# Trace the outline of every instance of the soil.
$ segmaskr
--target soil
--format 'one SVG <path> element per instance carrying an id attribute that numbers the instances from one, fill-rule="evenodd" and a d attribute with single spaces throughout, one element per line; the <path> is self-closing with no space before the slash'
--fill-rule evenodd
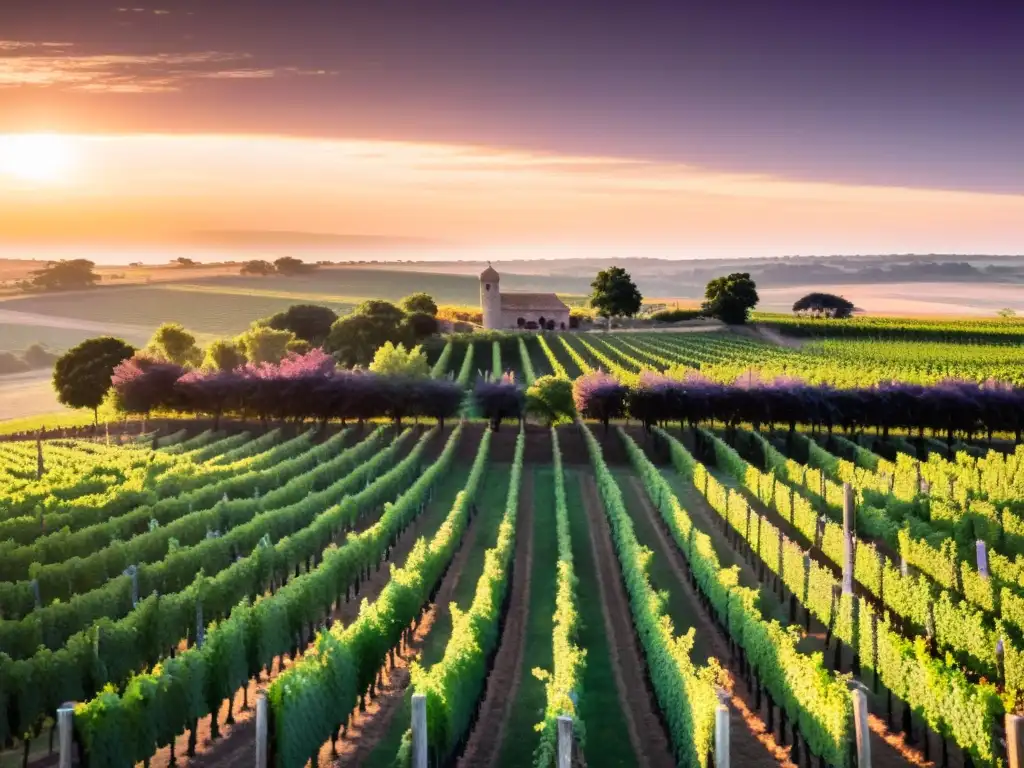
<path id="1" fill-rule="evenodd" d="M 874 712 L 868 716 L 871 733 L 872 764 L 878 766 L 917 765 L 922 767 L 931 765 L 917 745 L 908 743 L 907 738 L 886 725 L 884 705 L 879 706 L 881 697 L 869 696 L 869 706 Z M 806 633 L 799 622 L 794 623 L 803 636 L 799 649 L 805 653 L 823 652 L 826 666 L 833 670 L 835 640 L 825 645 L 825 627 L 816 620 L 811 620 L 811 631 Z M 687 509 L 700 519 L 700 525 L 713 539 L 717 551 L 723 551 L 723 547 L 732 548 L 726 537 L 720 533 L 719 516 L 707 504 L 698 490 L 694 489 L 698 502 Z M 731 487 L 742 491 L 755 510 L 783 530 L 791 539 L 800 541 L 802 537 L 781 515 L 763 505 L 734 482 Z M 893 698 L 892 723 L 900 723 L 905 704 Z M 963 763 L 959 748 L 951 745 L 948 766 L 959 766 Z M 942 747 L 937 736 L 929 734 L 930 754 L 937 755 Z M 852 661 L 849 649 L 843 649 L 841 656 L 842 670 L 849 671 Z M 756 578 L 756 571 L 740 557 L 736 559 L 742 571 L 748 571 Z M 770 593 L 766 584 L 760 583 L 762 594 L 768 591 L 768 598 L 775 603 L 774 594 Z M 692 451 L 691 433 L 686 433 L 687 449 Z M 914 729 L 919 745 L 922 735 L 916 723 Z M 870 681 L 870 672 L 866 672 L 861 678 L 867 685 Z"/>
<path id="2" fill-rule="evenodd" d="M 507 720 L 511 707 L 517 696 L 522 673 L 523 652 L 526 640 L 533 560 L 533 478 L 531 472 L 524 472 L 520 492 L 511 591 L 498 649 L 493 666 L 486 680 L 484 693 L 476 725 L 470 736 L 462 757 L 458 762 L 459 768 L 471 768 L 493 764 L 504 740 Z"/>
<path id="3" fill-rule="evenodd" d="M 448 615 L 461 572 L 479 534 L 480 526 L 474 524 L 479 515 L 470 520 L 458 550 L 443 577 L 435 598 L 415 629 L 412 640 L 401 653 L 396 653 L 394 667 L 383 673 L 384 687 L 379 687 L 377 697 L 367 701 L 365 712 L 354 711 L 344 738 L 339 740 L 336 753 L 329 742 L 322 747 L 319 756 L 321 765 L 359 766 L 367 759 L 390 728 L 394 718 L 401 710 L 404 695 L 410 683 L 410 671 L 412 663 L 420 658 L 424 643 L 435 623 L 441 618 Z"/>
<path id="4" fill-rule="evenodd" d="M 610 647 L 618 692 L 627 724 L 628 737 L 639 767 L 644 768 L 669 768 L 674 765 L 669 741 L 656 712 L 646 681 L 642 653 L 634 633 L 630 610 L 610 532 L 596 484 L 591 475 L 581 479 L 584 507 L 588 520 L 589 539 L 595 562 L 605 566 L 598 568 L 599 588 L 603 616 Z"/>
<path id="5" fill-rule="evenodd" d="M 753 692 L 744 685 L 738 686 L 730 671 L 726 669 L 724 687 L 729 692 L 730 726 L 730 759 L 744 766 L 766 766 L 777 765 L 798 768 L 789 758 L 789 749 L 780 745 L 761 719 L 755 707 Z M 657 536 L 656 556 L 664 558 L 670 565 L 677 582 L 674 587 L 682 589 L 691 603 L 694 626 L 723 665 L 731 658 L 728 643 L 722 631 L 701 607 L 698 595 L 689 582 L 689 568 L 678 549 L 665 531 L 665 524 L 650 502 L 641 481 L 634 476 L 630 481 L 640 509 L 635 512 L 649 517 Z"/>

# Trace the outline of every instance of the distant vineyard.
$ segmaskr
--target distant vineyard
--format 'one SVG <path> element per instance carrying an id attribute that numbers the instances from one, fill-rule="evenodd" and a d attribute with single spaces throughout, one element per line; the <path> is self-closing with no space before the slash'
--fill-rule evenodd
<path id="1" fill-rule="evenodd" d="M 811 343 L 801 349 L 792 349 L 726 333 L 655 333 L 639 331 L 621 333 L 507 334 L 507 341 L 500 342 L 501 368 L 524 381 L 532 370 L 534 377 L 556 373 L 574 378 L 597 368 L 627 381 L 644 371 L 695 370 L 710 380 L 726 383 L 798 379 L 810 384 L 829 384 L 839 387 L 867 386 L 895 381 L 930 385 L 949 378 L 981 382 L 996 380 L 1024 387 L 1024 346 L 933 342 L 923 343 L 863 339 L 833 340 Z M 434 367 L 434 375 L 460 377 L 469 370 L 492 370 L 490 349 L 478 349 L 467 370 L 467 349 L 474 345 L 462 340 L 449 342 L 442 365 Z"/>

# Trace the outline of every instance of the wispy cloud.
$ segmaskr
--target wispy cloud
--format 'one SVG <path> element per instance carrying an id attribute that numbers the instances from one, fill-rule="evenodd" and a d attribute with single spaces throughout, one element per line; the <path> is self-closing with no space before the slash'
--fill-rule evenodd
<path id="1" fill-rule="evenodd" d="M 213 79 L 234 80 L 264 80 L 278 77 L 317 76 L 330 75 L 329 71 L 292 67 L 257 67 L 250 54 L 244 53 L 209 51 L 136 55 L 130 54 L 77 54 L 68 50 L 74 47 L 67 43 L 7 41 L 0 40 L 0 88 L 25 87 L 46 87 L 97 93 L 154 93 L 180 91 L 190 82 Z"/>
<path id="2" fill-rule="evenodd" d="M 139 7 L 119 7 L 115 9 L 119 13 L 133 13 L 140 14 L 165 15 L 169 15 L 172 11 L 165 9 L 151 9 Z"/>

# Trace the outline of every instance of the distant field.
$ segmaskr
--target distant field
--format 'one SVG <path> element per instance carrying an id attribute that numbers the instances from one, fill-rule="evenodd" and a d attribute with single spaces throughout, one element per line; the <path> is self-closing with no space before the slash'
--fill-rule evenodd
<path id="1" fill-rule="evenodd" d="M 51 373 L 47 371 L 32 371 L 22 374 L 0 376 L 0 421 L 59 412 L 63 412 L 72 418 L 77 412 L 65 409 L 58 401 L 51 384 Z"/>
<path id="2" fill-rule="evenodd" d="M 21 352 L 34 343 L 40 343 L 54 351 L 64 351 L 86 339 L 98 335 L 97 330 L 51 327 L 32 324 L 19 324 L 0 322 L 0 351 Z M 143 343 L 148 339 L 147 335 L 118 333 L 118 336 L 133 344 Z"/>
<path id="3" fill-rule="evenodd" d="M 241 333 L 252 321 L 287 308 L 297 301 L 277 296 L 251 295 L 244 292 L 214 293 L 179 290 L 166 286 L 147 287 L 107 289 L 61 294 L 40 295 L 7 300 L 0 304 L 0 309 L 115 324 L 128 324 L 152 329 L 165 322 L 178 322 L 198 333 L 217 335 Z M 322 301 L 325 305 L 344 310 L 352 305 Z"/>
<path id="4" fill-rule="evenodd" d="M 827 292 L 844 296 L 867 314 L 904 317 L 929 317 L 970 316 L 993 317 L 998 309 L 1008 307 L 1024 316 L 1024 287 L 1019 284 L 993 283 L 941 283 L 848 284 L 832 285 L 809 285 L 780 288 L 757 288 L 761 299 L 758 309 L 764 311 L 789 312 L 796 300 L 810 292 Z"/>
<path id="5" fill-rule="evenodd" d="M 346 267 L 321 268 L 306 275 L 290 277 L 244 277 L 240 275 L 215 277 L 192 281 L 199 285 L 312 294 L 324 294 L 347 297 L 380 298 L 393 301 L 415 292 L 426 291 L 440 303 L 453 304 L 479 304 L 480 286 L 477 275 L 442 274 L 424 271 L 408 271 Z M 574 278 L 508 274 L 501 277 L 502 290 L 519 291 L 552 291 L 566 293 L 579 293 L 584 290 L 588 281 Z"/>

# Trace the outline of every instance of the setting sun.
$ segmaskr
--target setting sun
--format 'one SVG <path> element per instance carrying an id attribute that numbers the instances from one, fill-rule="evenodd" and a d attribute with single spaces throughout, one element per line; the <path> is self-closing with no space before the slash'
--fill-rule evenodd
<path id="1" fill-rule="evenodd" d="M 6 175 L 29 181 L 41 183 L 51 183 L 63 180 L 67 175 L 73 160 L 70 142 L 63 136 L 56 134 L 22 134 L 0 136 L 0 176 Z"/>

